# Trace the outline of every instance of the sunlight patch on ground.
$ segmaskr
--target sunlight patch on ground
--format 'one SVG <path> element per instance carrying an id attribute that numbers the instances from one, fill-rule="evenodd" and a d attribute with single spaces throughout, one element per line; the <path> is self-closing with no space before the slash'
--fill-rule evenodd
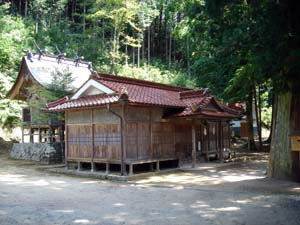
<path id="1" fill-rule="evenodd" d="M 19 174 L 0 174 L 0 182 L 2 182 L 7 185 L 11 185 L 26 186 L 38 186 L 42 187 L 47 186 L 53 190 L 60 190 L 64 187 L 69 186 L 65 181 L 53 180 L 48 181 L 44 179 L 40 179 L 36 180 L 30 179 L 27 176 Z"/>
<path id="2" fill-rule="evenodd" d="M 236 175 L 232 176 L 233 175 L 229 176 L 226 176 L 222 177 L 222 180 L 230 182 L 237 182 L 247 180 L 262 179 L 266 177 L 264 176 L 257 176 L 241 175 Z"/>
<path id="3" fill-rule="evenodd" d="M 90 180 L 92 181 L 86 181 L 80 182 L 83 184 L 94 184 L 99 183 L 99 182 L 95 180 Z"/>
<path id="4" fill-rule="evenodd" d="M 68 213 L 66 214 L 73 213 L 74 213 L 74 210 L 70 209 L 64 209 L 60 210 L 55 210 L 55 212 L 64 213 Z"/>
<path id="5" fill-rule="evenodd" d="M 122 203 L 116 203 L 112 205 L 119 207 L 121 207 L 125 205 Z"/>
<path id="6" fill-rule="evenodd" d="M 218 184 L 221 182 L 215 177 L 202 176 L 198 175 L 190 174 L 186 173 L 188 174 L 174 174 L 158 176 L 153 176 L 146 179 L 135 182 L 138 184 L 157 183 L 164 183 L 181 184 L 179 185 L 188 184 L 201 184 L 205 185 L 210 184 Z M 177 186 L 178 189 L 182 188 L 181 186 Z"/>
<path id="7" fill-rule="evenodd" d="M 51 180 L 50 182 L 54 184 L 65 184 L 66 182 L 65 181 L 55 180 Z"/>
<path id="8" fill-rule="evenodd" d="M 0 182 L 19 182 L 24 180 L 23 177 L 24 179 L 25 175 L 21 175 L 5 174 L 0 174 Z"/>
<path id="9" fill-rule="evenodd" d="M 231 200 L 231 202 L 236 203 L 243 204 L 247 204 L 252 202 L 252 200 L 250 199 L 245 199 L 243 200 Z"/>
<path id="10" fill-rule="evenodd" d="M 222 183 L 231 182 L 238 182 L 248 180 L 261 179 L 266 177 L 264 176 L 257 176 L 255 172 L 244 174 L 239 174 L 236 172 L 230 172 L 223 170 L 225 171 L 219 171 L 218 174 L 208 174 L 203 173 L 203 175 L 196 174 L 190 173 L 181 173 L 165 175 L 157 176 L 153 176 L 136 182 L 136 184 L 140 184 L 163 183 L 167 183 L 173 185 L 177 185 L 173 188 L 178 189 L 183 189 L 182 185 L 191 184 L 200 185 L 198 186 L 205 185 L 217 185 Z M 208 171 L 213 173 L 215 173 L 212 171 Z"/>
<path id="11" fill-rule="evenodd" d="M 183 206 L 181 205 L 183 204 L 179 203 L 174 202 L 176 203 L 171 203 L 172 206 Z"/>
<path id="12" fill-rule="evenodd" d="M 211 210 L 220 211 L 237 211 L 241 209 L 242 208 L 236 207 L 226 207 L 222 208 L 214 208 Z"/>
<path id="13" fill-rule="evenodd" d="M 90 220 L 86 219 L 78 219 L 74 220 L 74 223 L 79 224 L 86 224 L 90 223 Z"/>

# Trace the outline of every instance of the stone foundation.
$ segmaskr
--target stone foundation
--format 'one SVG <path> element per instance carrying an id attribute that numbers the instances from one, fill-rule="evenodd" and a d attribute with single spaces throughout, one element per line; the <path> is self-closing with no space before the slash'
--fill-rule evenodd
<path id="1" fill-rule="evenodd" d="M 19 159 L 35 161 L 41 162 L 43 164 L 49 164 L 62 163 L 64 159 L 64 148 L 63 144 L 59 143 L 14 143 L 10 155 L 12 158 Z"/>

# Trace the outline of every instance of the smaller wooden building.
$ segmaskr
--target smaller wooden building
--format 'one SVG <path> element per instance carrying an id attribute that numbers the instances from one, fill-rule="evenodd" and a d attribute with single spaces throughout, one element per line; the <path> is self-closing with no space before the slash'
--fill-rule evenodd
<path id="1" fill-rule="evenodd" d="M 12 100 L 23 100 L 25 106 L 22 111 L 22 143 L 27 142 L 33 143 L 46 142 L 63 142 L 64 134 L 64 121 L 55 116 L 43 116 L 44 113 L 39 110 L 34 109 L 27 104 L 33 100 L 38 99 L 38 93 L 48 89 L 53 80 L 53 77 L 59 73 L 70 73 L 72 78 L 72 83 L 70 92 L 77 90 L 80 86 L 88 80 L 91 73 L 90 64 L 87 62 L 70 59 L 63 56 L 58 56 L 48 55 L 40 52 L 34 53 L 29 52 L 22 60 L 19 72 L 14 84 L 9 92 L 8 91 L 7 97 Z M 30 92 L 29 89 L 35 90 Z"/>
<path id="2" fill-rule="evenodd" d="M 46 106 L 49 112 L 65 112 L 65 118 L 66 132 L 65 136 L 66 144 L 66 163 L 77 162 L 79 170 L 82 165 L 90 164 L 93 171 L 104 166 L 107 172 L 113 167 L 119 167 L 122 175 L 131 174 L 141 164 L 150 166 L 149 168 L 158 170 L 168 164 L 178 164 L 179 160 L 192 159 L 192 165 L 195 166 L 198 157 L 205 157 L 208 161 L 211 154 L 222 160 L 224 149 L 230 148 L 230 129 L 229 121 L 240 116 L 239 112 L 232 109 L 215 99 L 207 89 L 193 89 L 177 87 L 146 81 L 99 73 L 92 76 L 70 99 L 66 97 L 50 103 Z"/>

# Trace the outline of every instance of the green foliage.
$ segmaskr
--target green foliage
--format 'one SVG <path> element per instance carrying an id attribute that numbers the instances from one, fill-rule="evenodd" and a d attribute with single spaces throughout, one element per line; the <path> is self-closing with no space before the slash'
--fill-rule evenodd
<path id="1" fill-rule="evenodd" d="M 164 68 L 165 66 L 158 62 L 154 63 L 155 66 L 147 66 L 145 65 L 139 68 L 130 66 L 123 66 L 119 72 L 120 75 L 134 78 L 139 79 L 151 81 L 160 83 L 176 85 L 177 86 L 189 87 L 193 87 L 193 81 L 187 77 L 187 76 L 184 72 L 180 71 L 170 71 L 166 68 Z"/>
<path id="2" fill-rule="evenodd" d="M 0 5 L 0 70 L 5 76 L 12 77 L 16 77 L 16 72 L 20 64 L 18 64 L 21 60 L 23 52 L 23 48 L 27 47 L 27 44 L 30 38 L 31 32 L 31 27 L 26 27 L 22 19 L 22 18 L 9 15 L 9 4 Z"/>
<path id="3" fill-rule="evenodd" d="M 29 106 L 31 109 L 32 118 L 32 122 L 38 124 L 48 124 L 49 120 L 58 119 L 62 118 L 62 114 L 47 114 L 41 111 L 45 106 L 48 102 L 54 101 L 63 97 L 69 95 L 74 92 L 74 88 L 72 85 L 73 80 L 71 71 L 65 70 L 63 71 L 55 71 L 51 73 L 52 77 L 51 84 L 45 89 L 39 86 L 33 86 L 27 90 L 30 96 Z"/>
<path id="4" fill-rule="evenodd" d="M 11 5 L 3 3 L 0 7 L 0 65 L 1 97 L 5 96 L 11 83 L 16 76 L 23 53 L 22 49 L 33 47 L 33 38 L 43 48 L 47 48 L 49 52 L 57 54 L 56 46 L 70 57 L 84 55 L 85 59 L 92 62 L 96 70 L 160 82 L 186 86 L 209 87 L 216 96 L 226 101 L 246 100 L 249 94 L 259 86 L 263 87 L 265 94 L 272 90 L 279 91 L 285 90 L 290 87 L 292 83 L 299 83 L 299 60 L 300 53 L 299 18 L 290 4 L 277 4 L 272 0 L 252 1 L 205 0 L 147 0 L 143 1 L 133 0 L 77 0 L 35 0 L 29 1 L 28 10 L 23 6 L 19 8 L 18 0 L 13 0 Z M 290 17 L 284 15 L 294 15 Z"/>
<path id="5" fill-rule="evenodd" d="M 72 78 L 72 71 L 71 73 L 68 69 L 64 69 L 66 70 L 60 71 L 57 70 L 51 73 L 52 77 L 51 84 L 47 87 L 48 91 L 45 93 L 48 93 L 52 95 L 48 96 L 48 101 L 54 100 L 58 99 L 75 92 L 75 88 L 72 85 L 73 80 L 74 82 L 74 78 Z"/>
<path id="6" fill-rule="evenodd" d="M 22 18 L 18 17 L 11 16 L 9 13 L 9 4 L 2 4 L 0 7 L 0 121 L 1 127 L 10 129 L 15 126 L 19 124 L 20 120 L 20 106 L 17 102 L 4 99 L 13 82 L 13 79 L 16 77 L 17 73 L 23 53 L 23 48 L 27 47 L 27 42 L 30 38 L 31 32 L 31 26 L 26 27 L 25 23 L 23 22 Z"/>

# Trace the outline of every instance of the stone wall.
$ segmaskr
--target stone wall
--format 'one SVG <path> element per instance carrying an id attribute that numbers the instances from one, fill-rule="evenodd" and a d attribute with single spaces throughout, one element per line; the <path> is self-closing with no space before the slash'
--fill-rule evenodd
<path id="1" fill-rule="evenodd" d="M 60 143 L 14 143 L 10 155 L 12 158 L 19 159 L 35 161 L 41 162 L 43 164 L 47 164 L 62 163 L 64 159 L 64 146 Z"/>

